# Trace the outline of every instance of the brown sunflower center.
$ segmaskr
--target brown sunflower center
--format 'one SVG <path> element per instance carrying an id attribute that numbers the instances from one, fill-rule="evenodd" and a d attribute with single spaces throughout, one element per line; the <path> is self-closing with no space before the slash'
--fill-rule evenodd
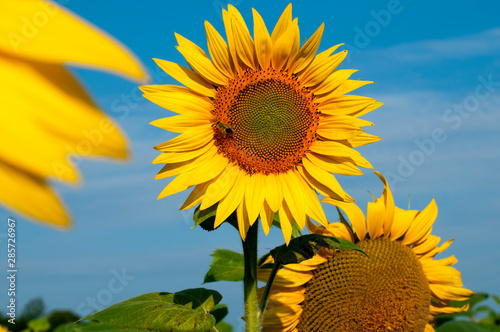
<path id="1" fill-rule="evenodd" d="M 387 331 L 424 332 L 428 317 L 431 297 L 428 280 L 417 258 L 410 248 L 387 239 L 364 240 L 357 244 L 371 257 L 369 258 L 356 251 L 343 251 L 321 265 L 306 286 L 305 300 L 297 328 L 299 332 L 322 331 L 357 332 Z"/>
<path id="2" fill-rule="evenodd" d="M 311 144 L 316 138 L 316 131 L 319 121 L 319 113 L 313 100 L 314 96 L 305 88 L 301 87 L 296 78 L 284 72 L 267 69 L 268 70 L 248 71 L 232 81 L 229 85 L 218 90 L 213 106 L 215 143 L 221 153 L 233 162 L 250 174 L 261 172 L 265 174 L 285 172 L 299 163 Z"/>

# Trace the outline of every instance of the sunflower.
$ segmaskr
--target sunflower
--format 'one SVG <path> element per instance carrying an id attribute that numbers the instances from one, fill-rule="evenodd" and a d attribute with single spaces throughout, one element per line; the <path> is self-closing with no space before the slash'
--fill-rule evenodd
<path id="1" fill-rule="evenodd" d="M 382 105 L 371 98 L 345 94 L 357 88 L 372 82 L 347 79 L 357 70 L 336 70 L 348 52 L 344 51 L 333 54 L 340 45 L 334 46 L 316 55 L 324 28 L 323 23 L 312 36 L 301 46 L 297 19 L 292 19 L 292 6 L 287 6 L 270 35 L 259 13 L 253 9 L 253 39 L 240 13 L 230 4 L 227 11 L 222 10 L 227 41 L 206 21 L 205 26 L 210 57 L 197 45 L 176 33 L 178 49 L 192 69 L 165 60 L 154 60 L 164 71 L 185 86 L 167 85 L 151 85 L 141 87 L 147 99 L 179 115 L 153 121 L 151 125 L 181 134 L 171 140 L 154 148 L 162 152 L 152 163 L 166 164 L 155 178 L 160 179 L 176 176 L 159 195 L 159 199 L 196 186 L 180 209 L 187 209 L 199 204 L 201 211 L 217 204 L 215 228 L 236 211 L 241 237 L 245 239 L 246 232 L 260 215 L 264 231 L 268 234 L 275 212 L 279 215 L 281 226 L 286 242 L 290 240 L 293 221 L 303 230 L 307 216 L 327 226 L 327 221 L 315 191 L 325 196 L 341 201 L 350 202 L 354 201 L 341 187 L 332 173 L 350 175 L 362 174 L 358 166 L 371 168 L 371 164 L 352 148 L 378 141 L 379 137 L 364 133 L 360 127 L 373 124 L 358 118 Z"/>
<path id="2" fill-rule="evenodd" d="M 341 208 L 349 218 L 351 225 L 344 221 L 331 223 L 324 227 L 308 222 L 307 226 L 312 233 L 341 237 L 355 243 L 367 253 L 369 258 L 357 251 L 337 252 L 323 249 L 314 257 L 299 264 L 290 264 L 279 270 L 274 281 L 263 320 L 263 331 L 338 331 L 361 332 L 382 331 L 429 332 L 434 330 L 431 324 L 434 316 L 441 314 L 467 311 L 467 306 L 459 308 L 450 305 L 451 301 L 467 300 L 474 293 L 462 287 L 461 275 L 452 265 L 458 261 L 453 256 L 437 260 L 435 256 L 448 248 L 452 241 L 447 241 L 439 247 L 440 238 L 430 233 L 437 214 L 437 207 L 434 200 L 422 211 L 404 210 L 396 207 L 386 180 L 380 173 L 376 173 L 384 183 L 384 192 L 374 203 L 368 203 L 367 216 L 353 203 L 343 203 L 326 197 L 325 201 Z M 270 272 L 268 268 L 259 270 L 259 280 L 266 281 Z M 272 258 L 268 258 L 267 263 L 272 263 Z"/>
<path id="3" fill-rule="evenodd" d="M 12 1 L 0 0 L 0 60 L 2 109 L 0 115 L 0 192 L 0 203 L 31 218 L 44 221 L 57 226 L 68 226 L 71 219 L 49 183 L 50 178 L 75 183 L 80 179 L 75 166 L 82 156 L 93 155 L 123 158 L 127 155 L 126 142 L 119 129 L 110 119 L 101 112 L 75 78 L 62 65 L 67 62 L 112 71 L 143 80 L 146 76 L 139 61 L 122 45 L 111 37 L 54 2 L 35 0 Z M 77 159 L 71 160 L 68 154 L 77 154 Z"/>

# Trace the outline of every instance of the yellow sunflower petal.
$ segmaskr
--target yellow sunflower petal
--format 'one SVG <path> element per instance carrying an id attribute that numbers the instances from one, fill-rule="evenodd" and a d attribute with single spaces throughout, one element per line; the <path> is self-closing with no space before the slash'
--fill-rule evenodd
<path id="1" fill-rule="evenodd" d="M 216 92 L 213 86 L 208 82 L 202 78 L 199 74 L 192 70 L 181 65 L 172 62 L 159 59 L 153 59 L 159 67 L 163 70 L 169 75 L 187 87 L 199 93 L 209 97 L 214 97 Z"/>
<path id="2" fill-rule="evenodd" d="M 206 80 L 214 84 L 219 85 L 226 85 L 228 82 L 228 78 L 221 73 L 215 66 L 211 60 L 203 53 L 199 52 L 196 48 L 187 46 L 182 46 L 177 46 L 178 51 L 182 54 L 191 67 L 201 76 Z"/>
<path id="3" fill-rule="evenodd" d="M 246 189 L 245 198 L 246 210 L 248 214 L 248 218 L 250 222 L 250 226 L 254 223 L 258 216 L 260 212 L 265 199 L 264 193 L 262 189 L 262 182 L 263 180 L 261 174 L 257 173 L 250 176 Z"/>
<path id="4" fill-rule="evenodd" d="M 465 305 L 466 306 L 461 307 L 443 306 L 441 307 L 434 305 L 431 304 L 429 314 L 435 316 L 445 314 L 452 314 L 456 313 L 465 312 L 469 309 L 469 304 Z M 434 331 L 434 329 L 433 329 L 429 331 Z M 426 331 L 427 332 L 427 328 Z"/>
<path id="5" fill-rule="evenodd" d="M 420 243 L 421 241 L 425 240 L 430 233 L 433 224 L 437 216 L 438 210 L 437 206 L 433 198 L 431 202 L 424 210 L 417 214 L 414 221 L 410 226 L 402 242 L 403 244 L 407 245 Z"/>
<path id="6" fill-rule="evenodd" d="M 347 80 L 343 82 L 343 83 L 330 93 L 331 96 L 338 96 L 346 94 L 352 91 L 368 84 L 372 84 L 376 82 L 371 81 L 353 80 Z"/>
<path id="7" fill-rule="evenodd" d="M 311 87 L 317 85 L 321 83 L 328 77 L 332 74 L 339 64 L 344 60 L 347 55 L 347 51 L 345 50 L 327 58 L 322 61 L 313 61 L 310 66 L 306 68 L 305 72 L 303 74 L 299 74 L 299 77 L 304 85 L 307 87 Z"/>
<path id="8" fill-rule="evenodd" d="M 384 225 L 385 205 L 382 199 L 378 198 L 375 202 L 369 202 L 367 208 L 367 213 L 366 217 L 367 221 L 367 228 L 371 239 L 379 238 L 384 235 Z"/>
<path id="9" fill-rule="evenodd" d="M 58 4 L 46 1 L 24 0 L 26 1 L 2 1 L 2 18 L 0 22 L 0 38 L 0 51 L 11 55 L 38 61 L 59 64 L 70 62 L 86 66 L 109 69 L 119 74 L 125 74 L 137 79 L 145 80 L 147 75 L 139 60 L 122 44 L 111 36 Z M 36 17 L 44 22 L 34 22 L 29 20 Z M 43 24 L 43 29 L 36 26 L 36 23 Z"/>
<path id="10" fill-rule="evenodd" d="M 208 151 L 204 154 L 196 158 L 182 162 L 176 163 L 169 163 L 164 166 L 155 177 L 155 179 L 161 179 L 177 175 L 178 174 L 186 172 L 198 167 L 202 167 L 211 159 L 212 159 L 217 152 L 217 149 L 214 147 Z"/>
<path id="11" fill-rule="evenodd" d="M 345 212 L 356 234 L 361 242 L 365 237 L 367 228 L 365 216 L 361 210 L 356 204 L 352 203 L 347 203 L 343 202 L 330 198 L 324 198 L 322 201 L 333 205 L 338 207 Z"/>
<path id="12" fill-rule="evenodd" d="M 374 167 L 357 151 L 341 143 L 333 141 L 324 141 L 316 140 L 310 147 L 311 151 L 320 154 L 330 156 L 336 156 L 348 158 L 352 160 L 354 164 L 361 167 L 370 168 Z"/>
<path id="13" fill-rule="evenodd" d="M 231 21 L 232 29 L 234 35 L 235 41 L 235 48 L 238 55 L 241 60 L 250 68 L 254 69 L 256 68 L 255 61 L 255 46 L 253 41 L 247 28 L 237 19 L 234 16 Z"/>
<path id="14" fill-rule="evenodd" d="M 309 65 L 313 59 L 319 47 L 322 36 L 324 29 L 324 24 L 323 22 L 316 31 L 304 44 L 299 50 L 296 55 L 292 62 L 292 65 L 290 69 L 293 73 L 299 72 Z"/>
<path id="15" fill-rule="evenodd" d="M 268 31 L 262 18 L 258 12 L 254 9 L 252 9 L 254 21 L 254 35 L 256 55 L 258 60 L 262 68 L 266 69 L 269 65 L 271 57 L 272 45 L 272 41 Z"/>
<path id="16" fill-rule="evenodd" d="M 189 128 L 205 126 L 211 126 L 211 120 L 208 116 L 204 117 L 205 116 L 181 115 L 165 118 L 159 119 L 151 122 L 150 124 L 159 128 L 177 133 L 181 133 L 185 131 Z"/>
<path id="17" fill-rule="evenodd" d="M 237 208 L 241 204 L 244 197 L 245 189 L 247 183 L 249 178 L 244 172 L 240 171 L 237 176 L 232 189 L 228 193 L 225 197 L 221 199 L 218 205 L 214 227 L 217 227 L 229 217 Z"/>
<path id="18" fill-rule="evenodd" d="M 279 214 L 280 225 L 282 230 L 285 241 L 288 246 L 289 243 L 291 238 L 293 226 L 293 217 L 291 212 L 286 201 L 287 200 L 283 200 L 283 203 L 281 207 L 278 212 Z"/>
<path id="19" fill-rule="evenodd" d="M 211 24 L 207 21 L 205 21 L 205 26 L 207 38 L 207 44 L 212 60 L 219 71 L 220 71 L 229 78 L 233 78 L 233 72 L 231 56 L 227 44 L 223 38 Z"/>
<path id="20" fill-rule="evenodd" d="M 462 301 L 466 300 L 471 297 L 474 293 L 472 291 L 463 288 L 431 283 L 429 286 L 431 290 L 431 294 L 438 300 L 457 301 Z"/>
<path id="21" fill-rule="evenodd" d="M 202 147 L 209 143 L 213 132 L 211 126 L 206 126 L 194 130 L 192 129 L 183 133 L 167 142 L 155 146 L 155 149 L 161 151 L 187 151 Z"/>
<path id="22" fill-rule="evenodd" d="M 186 161 L 198 157 L 206 152 L 214 146 L 213 142 L 208 142 L 206 145 L 197 149 L 180 152 L 162 152 L 158 157 L 153 160 L 152 164 L 170 163 L 174 163 Z"/>
<path id="23" fill-rule="evenodd" d="M 211 116 L 209 110 L 211 106 L 211 102 L 209 98 L 201 95 L 188 88 L 171 85 L 149 85 L 140 87 L 143 92 L 145 98 L 167 109 L 182 115 L 195 115 L 206 118 L 207 116 Z"/>
<path id="24" fill-rule="evenodd" d="M 383 175 L 379 172 L 375 171 L 374 172 L 380 179 L 384 184 L 384 190 L 380 198 L 383 199 L 384 209 L 383 230 L 386 237 L 389 237 L 391 229 L 394 217 L 394 212 L 395 206 L 393 197 L 387 181 Z"/>
<path id="25" fill-rule="evenodd" d="M 69 216 L 65 208 L 56 195 L 47 184 L 46 182 L 36 177 L 12 167 L 0 161 L 0 182 L 2 186 L 0 193 L 0 202 L 30 217 L 47 222 L 51 224 L 66 228 L 71 225 Z M 25 198 L 28 191 L 30 199 Z"/>
<path id="26" fill-rule="evenodd" d="M 452 266 L 432 266 L 428 264 L 422 265 L 426 276 L 430 283 L 446 285 L 458 287 L 462 287 L 463 286 L 461 278 L 461 273 Z"/>
<path id="27" fill-rule="evenodd" d="M 338 96 L 331 100 L 326 100 L 320 104 L 318 109 L 323 113 L 327 114 L 336 115 L 352 115 L 365 109 L 371 105 L 375 104 L 375 99 L 367 97 L 351 95 L 346 95 L 342 96 Z"/>
<path id="28" fill-rule="evenodd" d="M 427 324 L 426 323 L 425 330 L 424 332 L 435 332 L 435 329 L 431 326 L 433 325 Z"/>
<path id="29" fill-rule="evenodd" d="M 304 203 L 306 198 L 305 198 L 303 193 L 300 189 L 301 185 L 300 180 L 296 177 L 295 172 L 292 171 L 284 174 L 281 174 L 277 177 L 283 189 L 283 194 L 284 200 L 289 208 L 292 214 L 293 218 L 302 230 L 305 226 L 305 220 L 306 216 Z"/>
<path id="30" fill-rule="evenodd" d="M 353 148 L 369 144 L 380 141 L 381 139 L 380 137 L 365 133 L 361 133 L 353 138 L 349 138 L 345 143 L 346 145 L 351 147 Z"/>
<path id="31" fill-rule="evenodd" d="M 278 70 L 282 68 L 285 64 L 291 55 L 294 47 L 294 37 L 296 34 L 298 29 L 298 25 L 296 19 L 289 26 L 287 30 L 280 36 L 274 44 L 272 50 L 271 58 L 271 62 L 274 68 Z"/>
<path id="32" fill-rule="evenodd" d="M 296 287 L 301 286 L 312 278 L 312 273 L 308 271 L 295 271 L 290 269 L 284 268 L 280 268 L 277 273 L 272 287 Z M 271 270 L 258 270 L 258 279 L 262 281 L 267 281 L 270 274 Z"/>
<path id="33" fill-rule="evenodd" d="M 430 258 L 434 258 L 437 254 L 445 251 L 451 244 L 454 240 L 453 239 L 447 241 L 440 246 L 438 248 L 437 246 L 423 255 L 422 259 Z M 431 235 L 426 241 L 421 244 L 414 246 L 415 247 L 426 246 L 427 243 L 432 241 L 435 237 L 436 236 Z"/>
<path id="34" fill-rule="evenodd" d="M 231 9 L 235 7 L 229 6 L 228 7 L 231 11 L 227 11 L 223 9 L 223 20 L 225 28 L 227 41 L 228 43 L 228 48 L 230 53 L 234 68 L 237 73 L 241 73 L 245 69 L 245 65 L 240 59 L 236 50 L 236 46 L 235 33 L 234 33 L 231 21 L 232 21 L 233 17 L 238 10 Z"/>
<path id="35" fill-rule="evenodd" d="M 326 228 L 325 232 L 322 234 L 338 237 L 354 242 L 354 236 L 351 229 L 346 225 L 343 223 L 337 222 L 333 222 L 335 223 L 330 223 Z"/>
<path id="36" fill-rule="evenodd" d="M 304 195 L 304 199 L 305 206 L 304 206 L 306 214 L 306 222 L 309 216 L 324 226 L 328 226 L 328 222 L 325 215 L 318 197 L 316 193 L 310 187 L 300 173 L 295 173 L 295 175 L 298 179 L 297 183 L 302 189 Z"/>
<path id="37" fill-rule="evenodd" d="M 435 250 L 436 249 L 441 239 L 440 237 L 434 235 L 430 235 L 425 241 L 419 244 L 412 247 L 412 251 L 417 255 L 423 255 Z M 395 219 L 396 221 L 396 217 L 395 215 Z"/>
<path id="38" fill-rule="evenodd" d="M 311 186 L 315 188 L 318 192 L 325 196 L 330 197 L 341 200 L 341 201 L 352 202 L 354 201 L 348 194 L 344 192 L 340 185 L 333 175 L 325 171 L 317 166 L 308 159 L 306 154 L 306 158 L 303 159 L 303 163 L 304 167 L 297 167 L 297 169 L 301 174 L 308 182 Z"/>
<path id="39" fill-rule="evenodd" d="M 185 182 L 189 176 L 191 174 L 187 173 L 181 173 L 181 174 L 175 177 L 162 191 L 157 198 L 158 200 L 174 194 L 178 193 L 187 189 L 191 187 L 190 186 L 185 184 Z"/>
<path id="40" fill-rule="evenodd" d="M 271 38 L 274 45 L 279 38 L 279 37 L 283 35 L 288 28 L 292 23 L 292 4 L 290 3 L 283 12 L 278 21 L 272 33 Z"/>
<path id="41" fill-rule="evenodd" d="M 395 241 L 405 234 L 410 226 L 414 221 L 415 218 L 419 211 L 413 210 L 405 210 L 395 206 L 394 211 L 394 216 L 393 223 L 391 229 L 391 239 Z"/>
<path id="42" fill-rule="evenodd" d="M 265 191 L 266 197 L 266 201 L 271 209 L 275 212 L 279 210 L 282 204 L 283 198 L 283 190 L 277 179 L 277 175 L 269 174 L 263 181 L 263 191 Z"/>
<path id="43" fill-rule="evenodd" d="M 315 86 L 313 90 L 316 95 L 320 95 L 329 93 L 335 89 L 339 86 L 350 77 L 354 73 L 359 71 L 357 70 L 349 70 L 345 69 L 343 70 L 336 70 L 331 73 L 325 80 L 316 87 Z"/>
<path id="44" fill-rule="evenodd" d="M 251 221 L 250 223 L 248 212 L 246 208 L 246 206 L 243 202 L 237 207 L 236 211 L 237 215 L 238 229 L 241 237 L 243 241 L 245 241 L 246 235 L 250 226 Z"/>
<path id="45" fill-rule="evenodd" d="M 208 187 L 202 203 L 199 209 L 203 210 L 215 204 L 227 195 L 232 188 L 237 178 L 238 178 L 239 170 L 231 164 L 227 164 L 226 168 L 219 175 L 212 184 Z"/>
<path id="46" fill-rule="evenodd" d="M 263 230 L 266 236 L 267 236 L 272 225 L 274 216 L 275 213 L 273 211 L 266 202 L 264 202 L 260 213 L 260 216 L 262 224 Z"/>
<path id="47" fill-rule="evenodd" d="M 211 180 L 204 183 L 195 186 L 195 187 L 190 194 L 186 200 L 183 204 L 180 209 L 183 210 L 189 209 L 201 203 L 208 187 L 215 180 Z"/>
<path id="48" fill-rule="evenodd" d="M 199 184 L 205 182 L 218 176 L 225 169 L 228 164 L 228 160 L 224 157 L 216 153 L 211 159 L 209 159 L 203 164 L 189 172 L 190 176 L 186 181 L 186 184 L 191 185 Z"/>
<path id="49" fill-rule="evenodd" d="M 0 83 L 0 88 L 7 97 L 3 101 L 5 109 L 10 109 L 12 112 L 4 112 L 0 126 L 0 139 L 5 143 L 0 146 L 0 159 L 33 175 L 43 178 L 50 176 L 69 181 L 76 181 L 79 175 L 66 156 L 73 152 L 79 159 L 83 155 L 104 155 L 122 159 L 127 156 L 126 142 L 121 133 L 109 118 L 99 111 L 76 80 L 62 66 L 39 63 L 0 56 L 0 67 L 3 79 Z M 38 149 L 32 149 L 33 141 L 37 143 Z M 31 153 L 26 153 L 28 148 Z"/>
<path id="50" fill-rule="evenodd" d="M 295 305 L 299 304 L 304 301 L 305 297 L 304 294 L 306 289 L 302 287 L 290 288 L 292 287 L 272 287 L 268 296 L 272 298 L 272 303 L 274 306 L 279 305 Z M 265 288 L 259 288 L 258 291 L 258 296 L 261 297 Z"/>
<path id="51" fill-rule="evenodd" d="M 356 167 L 351 161 L 346 158 L 335 158 L 319 154 L 311 153 L 308 155 L 308 159 L 317 166 L 329 172 L 337 174 L 348 175 L 360 175 L 364 173 Z"/>

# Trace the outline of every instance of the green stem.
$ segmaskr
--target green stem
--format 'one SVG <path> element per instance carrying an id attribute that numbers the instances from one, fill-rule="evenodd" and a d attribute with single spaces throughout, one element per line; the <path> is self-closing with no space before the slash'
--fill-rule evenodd
<path id="1" fill-rule="evenodd" d="M 256 221 L 249 229 L 246 236 L 246 240 L 242 242 L 243 246 L 245 270 L 244 271 L 244 294 L 245 312 L 246 332 L 257 332 L 260 330 L 259 323 L 259 313 L 257 293 L 257 252 L 258 230 L 258 222 Z"/>
<path id="2" fill-rule="evenodd" d="M 210 330 L 210 332 L 219 332 L 216 328 L 215 326 L 211 328 L 213 329 Z"/>
<path id="3" fill-rule="evenodd" d="M 267 301 L 274 279 L 281 265 L 279 262 L 275 262 L 273 266 L 273 268 L 266 284 L 259 307 L 260 318 L 263 315 Z"/>

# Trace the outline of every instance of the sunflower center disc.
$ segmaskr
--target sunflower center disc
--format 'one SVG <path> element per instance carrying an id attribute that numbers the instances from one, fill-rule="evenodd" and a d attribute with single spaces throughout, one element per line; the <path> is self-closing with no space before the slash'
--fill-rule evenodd
<path id="1" fill-rule="evenodd" d="M 357 244 L 371 257 L 369 258 L 356 251 L 342 251 L 320 266 L 306 286 L 305 300 L 297 328 L 299 332 L 322 331 L 357 332 L 383 332 L 388 331 L 423 332 L 427 323 L 431 297 L 427 278 L 417 258 L 410 248 L 387 239 L 364 240 Z"/>
<path id="2" fill-rule="evenodd" d="M 249 174 L 261 172 L 265 174 L 285 172 L 299 163 L 311 144 L 316 138 L 316 131 L 319 120 L 319 113 L 316 105 L 313 101 L 313 95 L 306 89 L 300 86 L 296 79 L 284 72 L 269 69 L 256 71 L 248 71 L 218 91 L 212 112 L 214 116 L 214 139 L 219 151 L 231 161 L 237 164 Z"/>

